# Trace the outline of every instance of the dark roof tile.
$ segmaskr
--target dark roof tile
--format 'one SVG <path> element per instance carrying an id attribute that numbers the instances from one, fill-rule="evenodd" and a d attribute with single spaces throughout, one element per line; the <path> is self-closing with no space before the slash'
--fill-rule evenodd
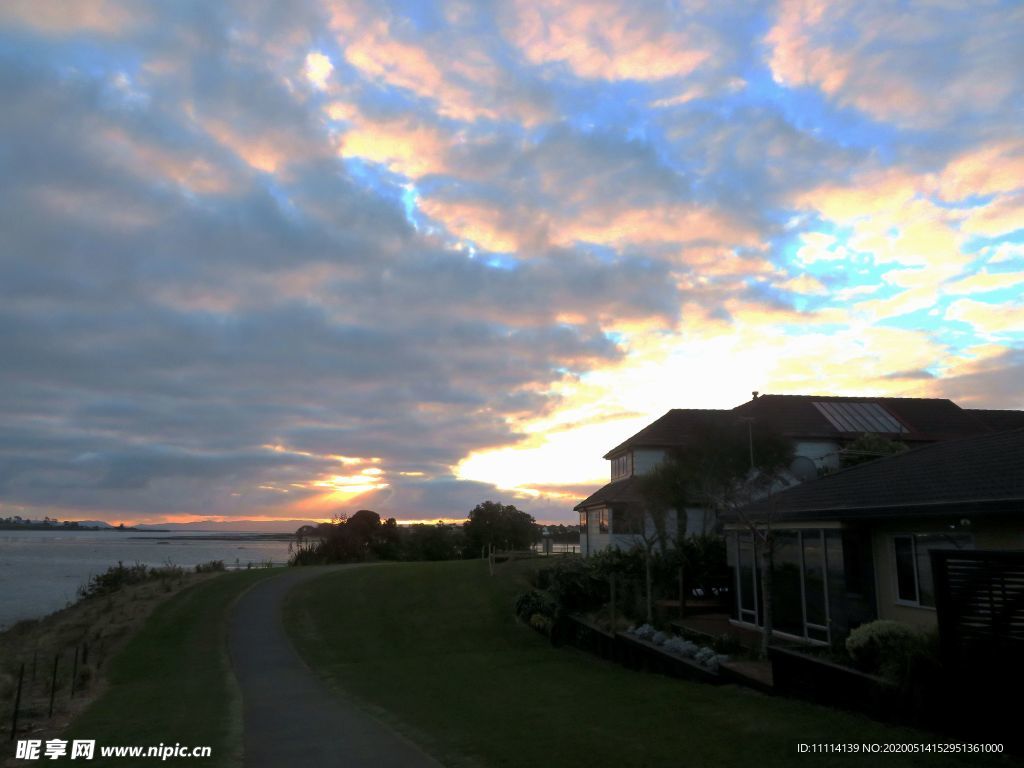
<path id="1" fill-rule="evenodd" d="M 929 510 L 939 514 L 945 506 L 971 504 L 982 510 L 986 505 L 1020 503 L 1019 511 L 1024 515 L 1024 429 L 940 442 L 853 467 L 777 493 L 770 499 L 756 502 L 744 508 L 744 513 L 754 519 L 770 517 L 774 520 L 823 519 L 855 519 L 884 511 L 888 514 Z M 735 516 L 722 516 L 725 521 L 735 520 Z"/>
<path id="2" fill-rule="evenodd" d="M 607 484 L 576 506 L 575 511 L 594 506 L 614 504 L 643 504 L 643 498 L 640 492 L 640 484 L 637 477 L 633 476 L 612 482 Z"/>

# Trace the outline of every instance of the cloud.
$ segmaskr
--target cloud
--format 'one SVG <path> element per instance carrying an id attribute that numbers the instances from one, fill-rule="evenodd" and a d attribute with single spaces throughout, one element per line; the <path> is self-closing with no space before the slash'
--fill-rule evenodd
<path id="1" fill-rule="evenodd" d="M 1018 13 L 987 4 L 964 21 L 938 5 L 907 9 L 839 4 L 782 7 L 763 48 L 764 18 L 757 4 L 493 4 L 456 1 L 440 4 L 325 2 L 138 7 L 84 1 L 59 18 L 46 8 L 10 3 L 0 11 L 0 155 L 0 503 L 66 516 L 324 516 L 359 505 L 414 519 L 458 516 L 488 496 L 564 520 L 584 485 L 601 481 L 606 448 L 671 406 L 732 406 L 759 391 L 934 394 L 951 378 L 1005 392 L 1002 354 L 1017 345 L 1021 145 L 1005 89 L 1020 89 L 1015 68 L 990 68 L 1009 56 Z M 769 55 L 774 81 L 764 78 L 762 54 Z"/>
<path id="2" fill-rule="evenodd" d="M 700 26 L 682 23 L 664 4 L 604 2 L 583 5 L 566 2 L 540 3 L 525 0 L 513 4 L 504 27 L 505 33 L 533 64 L 564 63 L 577 75 L 584 78 L 655 80 L 690 74 L 712 55 L 712 51 L 702 38 Z"/>
<path id="3" fill-rule="evenodd" d="M 149 16 L 139 5 L 115 0 L 78 0 L 68 3 L 43 4 L 28 0 L 12 0 L 0 6 L 0 26 L 20 27 L 48 35 L 66 36 L 96 34 L 106 37 L 115 37 L 127 34 L 136 24 Z"/>
<path id="4" fill-rule="evenodd" d="M 329 57 L 318 51 L 314 51 L 307 54 L 305 61 L 304 73 L 311 84 L 319 90 L 326 90 L 330 76 L 334 70 L 334 66 Z"/>
<path id="5" fill-rule="evenodd" d="M 1014 95 L 1020 92 L 1022 63 L 1018 41 L 1024 25 L 1024 13 L 1016 3 L 990 2 L 967 5 L 939 3 L 898 6 L 883 2 L 821 2 L 817 0 L 784 0 L 766 37 L 769 65 L 776 82 L 789 87 L 814 86 L 839 105 L 853 107 L 879 119 L 910 127 L 928 128 L 944 125 L 967 114 L 1008 119 L 1012 114 Z"/>
<path id="6" fill-rule="evenodd" d="M 964 407 L 1004 409 L 1024 409 L 1024 398 L 1021 393 L 1020 382 L 1024 376 L 1024 349 L 999 349 L 974 361 L 966 362 L 937 384 L 943 395 L 953 399 Z"/>

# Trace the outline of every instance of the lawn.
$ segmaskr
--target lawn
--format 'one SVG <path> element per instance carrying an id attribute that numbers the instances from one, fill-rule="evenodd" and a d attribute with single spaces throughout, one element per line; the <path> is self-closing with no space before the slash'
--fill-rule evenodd
<path id="1" fill-rule="evenodd" d="M 872 765 L 883 759 L 887 766 L 972 764 L 937 755 L 799 755 L 797 743 L 930 742 L 936 738 L 916 732 L 888 727 L 859 716 L 731 687 L 715 687 L 633 672 L 572 649 L 553 649 L 542 636 L 515 621 L 511 605 L 524 584 L 531 562 L 502 564 L 492 578 L 482 561 L 390 565 L 333 573 L 293 591 L 285 611 L 285 623 L 308 663 L 343 695 L 350 696 L 403 732 L 448 765 L 633 767 L 679 765 L 705 766 Z"/>
<path id="2" fill-rule="evenodd" d="M 110 663 L 106 676 L 111 686 L 77 718 L 63 739 L 96 739 L 96 758 L 90 765 L 106 764 L 99 756 L 100 745 L 211 745 L 213 760 L 195 759 L 176 761 L 196 766 L 239 766 L 241 751 L 241 708 L 226 649 L 226 620 L 229 607 L 236 597 L 258 580 L 280 573 L 280 568 L 226 573 L 186 589 L 157 608 L 139 631 Z M 109 758 L 109 765 L 127 765 L 125 758 Z M 139 761 L 160 763 L 157 757 Z"/>

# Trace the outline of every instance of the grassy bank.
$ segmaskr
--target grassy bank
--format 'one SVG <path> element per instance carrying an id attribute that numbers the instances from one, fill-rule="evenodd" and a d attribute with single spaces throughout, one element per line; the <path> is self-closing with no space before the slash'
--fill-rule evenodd
<path id="1" fill-rule="evenodd" d="M 492 579 L 481 561 L 395 565 L 332 574 L 297 589 L 286 608 L 286 624 L 311 667 L 450 765 L 522 766 L 535 765 L 631 767 L 673 765 L 741 766 L 871 765 L 874 759 L 863 755 L 798 755 L 797 743 L 935 741 L 934 737 L 878 724 L 862 717 L 731 687 L 712 687 L 632 672 L 571 649 L 552 649 L 542 637 L 515 621 L 511 604 L 523 585 L 528 562 L 503 564 Z M 969 764 L 937 755 L 885 755 L 887 766 Z"/>
<path id="2" fill-rule="evenodd" d="M 25 668 L 18 720 L 19 731 L 55 733 L 66 727 L 71 718 L 93 699 L 101 689 L 109 662 L 141 627 L 155 608 L 178 592 L 211 578 L 211 574 L 189 572 L 176 568 L 160 568 L 143 578 L 138 575 L 135 583 L 119 583 L 42 618 L 21 621 L 0 634 L 0 722 L 10 725 L 20 666 Z M 51 717 L 49 713 L 50 690 L 54 682 L 56 690 Z M 72 672 L 75 672 L 75 692 L 71 695 Z M 54 659 L 57 664 L 54 678 Z"/>
<path id="3" fill-rule="evenodd" d="M 183 590 L 154 611 L 142 628 L 111 661 L 107 674 L 109 686 L 74 722 L 63 738 L 95 739 L 98 745 L 211 745 L 213 760 L 178 760 L 195 766 L 231 766 L 240 764 L 241 734 L 241 710 L 230 669 L 225 642 L 227 610 L 236 597 L 255 582 L 281 572 L 278 568 L 225 573 Z M 125 765 L 125 758 L 110 760 L 111 765 Z M 104 765 L 98 755 L 90 765 Z"/>

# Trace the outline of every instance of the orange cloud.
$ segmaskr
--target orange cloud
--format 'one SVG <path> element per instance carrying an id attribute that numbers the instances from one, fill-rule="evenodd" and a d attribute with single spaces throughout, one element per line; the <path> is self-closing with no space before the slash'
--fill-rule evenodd
<path id="1" fill-rule="evenodd" d="M 975 332 L 985 336 L 1001 335 L 1008 333 L 1019 333 L 1024 327 L 1024 304 L 1009 305 L 1003 304 L 992 304 L 965 298 L 957 300 L 946 311 L 946 318 L 965 322 L 972 326 Z"/>
<path id="2" fill-rule="evenodd" d="M 349 109 L 343 112 L 337 104 L 331 106 L 335 116 L 343 115 L 350 120 L 351 126 L 339 138 L 339 154 L 344 157 L 358 157 L 387 166 L 392 171 L 414 179 L 429 174 L 446 172 L 450 165 L 448 155 L 452 139 L 450 134 L 410 117 L 402 117 L 391 119 L 372 119 Z"/>
<path id="3" fill-rule="evenodd" d="M 346 60 L 368 77 L 412 92 L 436 103 L 438 114 L 459 120 L 472 121 L 480 117 L 497 118 L 503 111 L 475 92 L 473 86 L 494 89 L 497 78 L 497 68 L 487 51 L 468 38 L 458 40 L 459 56 L 451 56 L 451 41 L 427 39 L 424 44 L 410 42 L 402 37 L 390 18 L 382 16 L 381 9 L 362 3 L 334 3 L 331 8 L 331 27 L 344 51 Z"/>
<path id="4" fill-rule="evenodd" d="M 935 179 L 936 190 L 946 201 L 957 201 L 973 196 L 982 196 L 1010 192 L 1024 187 L 1024 141 L 1015 140 L 984 145 L 968 150 L 950 161 Z"/>
<path id="5" fill-rule="evenodd" d="M 474 200 L 453 201 L 424 197 L 420 202 L 420 209 L 427 215 L 443 224 L 452 234 L 473 242 L 479 247 L 496 251 L 529 250 L 552 245 L 566 247 L 580 241 L 617 246 L 663 244 L 697 245 L 716 244 L 754 247 L 760 244 L 756 231 L 715 210 L 688 204 L 677 204 L 632 208 L 597 206 L 575 213 L 564 211 L 510 208 Z"/>
<path id="6" fill-rule="evenodd" d="M 700 37 L 702 31 L 693 23 L 680 30 L 668 12 L 611 0 L 601 2 L 577 3 L 566 0 L 540 2 L 518 0 L 504 20 L 503 30 L 507 38 L 520 48 L 528 60 L 536 65 L 563 61 L 579 77 L 613 80 L 656 80 L 690 74 L 711 57 L 712 51 Z"/>

